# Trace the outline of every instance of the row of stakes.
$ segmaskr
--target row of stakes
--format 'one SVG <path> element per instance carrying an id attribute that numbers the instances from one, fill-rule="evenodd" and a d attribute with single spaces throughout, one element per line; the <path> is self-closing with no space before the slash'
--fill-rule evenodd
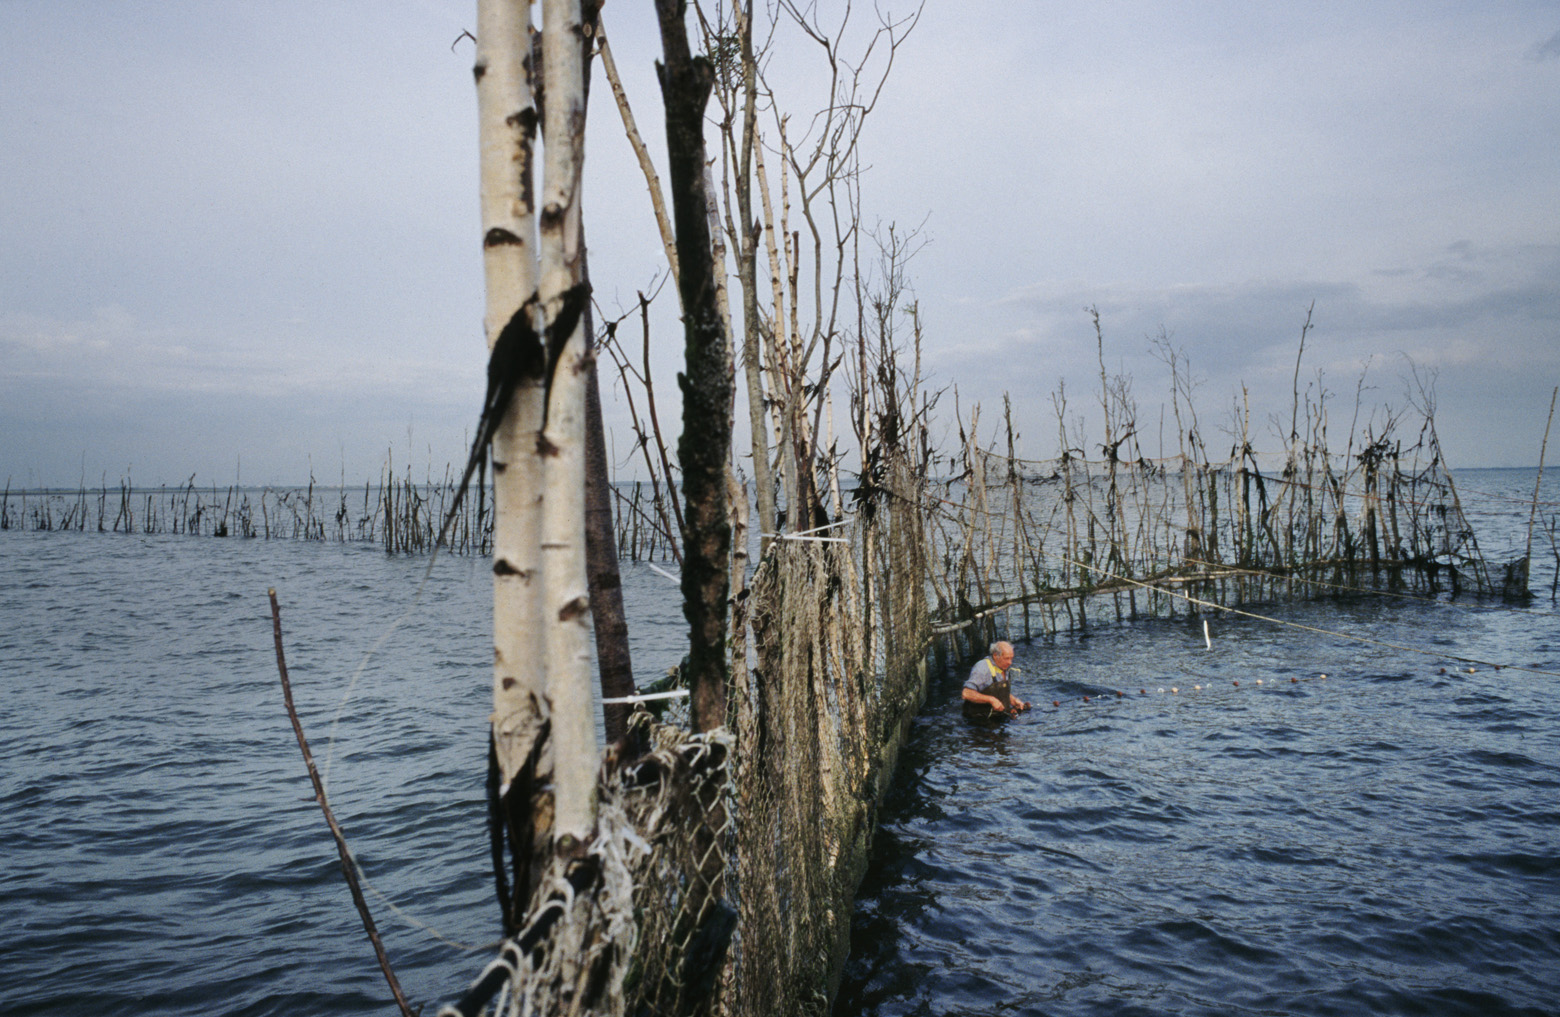
<path id="1" fill-rule="evenodd" d="M 1180 686 L 1157 687 L 1157 694 L 1178 694 L 1181 690 Z M 1455 668 L 1454 671 L 1471 674 L 1476 673 L 1476 667 Z M 1095 699 L 1108 697 L 1104 695 L 1089 696 L 1084 694 L 1082 701 L 1087 703 Z M 1205 686 L 1201 684 L 1195 684 L 1189 687 L 1194 691 L 1202 691 Z M 1304 680 L 1297 676 L 1289 678 L 1289 683 L 1296 684 Z M 1125 698 L 1126 693 L 1118 690 L 1114 693 L 1117 699 Z M 1329 676 L 1325 673 L 1320 673 L 1315 680 L 1326 680 Z M 1149 688 L 1140 688 L 1139 695 L 1149 695 Z M 1053 700 L 1053 707 L 1060 708 L 1062 700 Z M 1254 684 L 1260 686 L 1264 684 L 1264 679 L 1254 679 Z M 1241 680 L 1232 680 L 1231 684 L 1237 688 L 1241 685 Z M 1443 667 L 1439 673 L 1443 675 L 1448 674 L 1448 669 Z M 1210 682 L 1206 687 L 1212 689 L 1214 685 Z M 1270 684 L 1281 684 L 1277 679 Z M 1500 670 L 1500 665 L 1494 665 L 1496 670 Z"/>

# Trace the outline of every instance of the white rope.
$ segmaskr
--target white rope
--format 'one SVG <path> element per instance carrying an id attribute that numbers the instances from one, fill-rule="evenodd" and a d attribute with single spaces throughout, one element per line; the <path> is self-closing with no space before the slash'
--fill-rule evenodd
<path id="1" fill-rule="evenodd" d="M 799 531 L 798 535 L 803 536 L 847 525 L 851 522 L 851 517 L 841 517 L 843 518 L 806 531 Z"/>
<path id="2" fill-rule="evenodd" d="M 849 543 L 849 538 L 835 537 L 813 536 L 822 532 L 850 524 L 852 520 L 849 516 L 833 522 L 811 529 L 794 533 L 761 533 L 763 538 L 802 541 L 815 541 Z"/>
<path id="3" fill-rule="evenodd" d="M 1290 628 L 1396 650 L 1454 661 L 1559 678 L 1560 672 L 1450 654 L 1437 649 L 1425 649 L 1354 634 L 1340 630 L 1323 628 L 1275 617 L 1255 613 L 1193 596 L 1177 590 L 1168 589 L 1153 581 L 1143 581 L 1109 571 L 1100 567 L 1057 554 L 1053 556 L 1080 568 L 1148 590 L 1158 590 L 1163 593 L 1206 608 Z"/>
<path id="4" fill-rule="evenodd" d="M 634 704 L 651 701 L 685 697 L 691 693 L 687 688 L 666 692 L 607 698 L 602 699 L 601 703 L 605 705 Z"/>

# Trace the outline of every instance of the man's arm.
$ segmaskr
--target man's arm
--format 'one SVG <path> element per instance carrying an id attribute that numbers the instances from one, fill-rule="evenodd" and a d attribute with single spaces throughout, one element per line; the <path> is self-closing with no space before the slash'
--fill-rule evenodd
<path id="1" fill-rule="evenodd" d="M 966 686 L 962 690 L 962 698 L 967 701 L 977 703 L 983 703 L 988 705 L 998 712 L 1006 712 L 1002 702 L 997 697 L 986 694 Z"/>

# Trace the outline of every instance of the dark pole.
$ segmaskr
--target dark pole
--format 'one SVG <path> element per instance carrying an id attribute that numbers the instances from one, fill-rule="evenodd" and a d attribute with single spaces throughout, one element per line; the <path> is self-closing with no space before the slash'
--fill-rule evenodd
<path id="1" fill-rule="evenodd" d="M 713 69 L 706 58 L 691 56 L 683 16 L 685 5 L 677 0 L 655 0 L 665 61 L 657 67 L 665 109 L 669 165 L 685 337 L 685 371 L 678 376 L 683 399 L 683 429 L 678 448 L 685 504 L 684 555 L 681 585 L 690 629 L 689 677 L 693 729 L 703 732 L 724 724 L 727 661 L 730 531 L 726 479 L 731 443 L 731 421 L 734 387 L 731 349 L 718 311 L 704 177 L 706 154 L 703 135 L 704 113 L 713 82 Z"/>

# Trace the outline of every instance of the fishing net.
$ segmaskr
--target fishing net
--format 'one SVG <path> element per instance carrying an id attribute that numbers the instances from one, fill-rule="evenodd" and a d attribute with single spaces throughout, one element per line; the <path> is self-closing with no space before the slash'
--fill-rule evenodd
<path id="1" fill-rule="evenodd" d="M 1280 456 L 1259 456 L 1248 447 L 1227 461 L 1213 462 L 1188 457 L 1089 460 L 1075 454 L 1048 460 L 1020 460 L 981 448 L 971 436 L 958 470 L 931 501 L 932 568 L 928 570 L 940 634 L 969 635 L 964 652 L 976 652 L 1000 630 L 1023 636 L 1086 628 L 1093 616 L 1112 612 L 1116 619 L 1198 613 L 1211 608 L 1364 592 L 1487 593 L 1497 590 L 1432 434 L 1413 447 L 1382 437 L 1342 456 L 1308 444 Z"/>
<path id="2" fill-rule="evenodd" d="M 875 507 L 819 539 L 774 541 L 756 568 L 739 615 L 749 623 L 753 658 L 733 670 L 729 727 L 698 736 L 637 711 L 631 725 L 646 753 L 625 762 L 609 758 L 601 773 L 598 835 L 579 858 L 549 860 L 530 918 L 451 1014 L 492 1014 L 793 1015 L 824 1015 L 848 949 L 852 900 L 865 868 L 878 802 L 896 753 L 924 694 L 927 613 L 923 574 L 926 555 L 918 474 L 904 463 L 889 471 Z"/>
<path id="3" fill-rule="evenodd" d="M 648 1014 L 696 1013 L 719 975 L 735 921 L 725 898 L 725 876 L 731 858 L 730 785 L 731 735 L 724 730 L 695 735 L 657 722 L 641 709 L 631 719 L 631 730 L 650 748 L 626 764 L 610 757 L 600 773 L 596 836 L 577 854 L 554 852 L 543 872 L 533 907 L 520 931 L 508 940 L 461 1001 L 441 1009 L 441 1017 Z"/>
<path id="4" fill-rule="evenodd" d="M 826 1014 L 847 955 L 853 899 L 867 863 L 876 814 L 900 747 L 926 694 L 928 650 L 978 656 L 994 638 L 1086 626 L 1090 610 L 1127 616 L 1371 588 L 1428 588 L 1451 575 L 1487 591 L 1488 577 L 1438 450 L 1412 455 L 1381 441 L 1346 459 L 1308 448 L 1266 467 L 1252 453 L 1225 463 L 1141 459 L 1023 461 L 981 449 L 972 432 L 960 463 L 935 485 L 925 462 L 885 453 L 851 519 L 811 535 L 770 541 L 749 582 L 737 585 L 728 727 L 698 736 L 639 711 L 632 722 L 645 754 L 624 762 L 609 757 L 600 774 L 600 824 L 595 838 L 579 856 L 550 858 L 530 918 L 483 977 L 503 994 L 473 995 L 445 1013 L 680 1015 L 760 1017 Z"/>

